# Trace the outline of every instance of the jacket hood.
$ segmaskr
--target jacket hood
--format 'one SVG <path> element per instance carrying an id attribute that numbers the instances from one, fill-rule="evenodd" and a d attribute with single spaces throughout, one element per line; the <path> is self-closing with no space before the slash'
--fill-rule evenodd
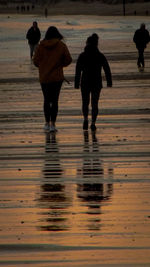
<path id="1" fill-rule="evenodd" d="M 60 41 L 59 39 L 55 39 L 45 40 L 45 39 L 41 41 L 40 44 L 42 46 L 47 49 L 51 49 L 57 45 Z"/>

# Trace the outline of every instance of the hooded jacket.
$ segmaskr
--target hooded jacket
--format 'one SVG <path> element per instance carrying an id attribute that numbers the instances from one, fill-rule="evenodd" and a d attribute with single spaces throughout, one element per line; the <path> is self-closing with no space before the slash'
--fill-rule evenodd
<path id="1" fill-rule="evenodd" d="M 144 48 L 146 48 L 146 45 L 150 42 L 150 38 L 148 30 L 144 29 L 141 29 L 141 28 L 137 30 L 136 31 L 134 35 L 133 40 L 136 45 L 137 49 Z"/>
<path id="2" fill-rule="evenodd" d="M 39 68 L 39 77 L 40 83 L 46 83 L 62 81 L 64 80 L 63 67 L 65 67 L 69 65 L 72 61 L 72 60 L 71 56 L 67 47 L 61 40 L 57 39 L 52 39 L 50 40 L 42 40 L 36 50 L 35 53 L 33 60 L 35 66 Z"/>
<path id="3" fill-rule="evenodd" d="M 28 31 L 26 35 L 27 40 L 28 38 L 28 43 L 32 45 L 38 44 L 40 40 L 41 36 L 41 35 L 40 31 L 38 27 L 35 29 L 34 29 L 33 25 Z"/>
<path id="4" fill-rule="evenodd" d="M 106 58 L 98 49 L 98 48 L 91 45 L 87 45 L 85 48 L 84 52 L 81 53 L 78 58 L 76 66 L 75 81 L 75 88 L 79 88 L 80 84 L 80 79 L 81 81 L 81 88 L 88 87 L 92 87 L 90 88 L 97 87 L 102 88 L 102 80 L 101 71 L 103 67 L 105 74 L 108 86 L 112 86 L 112 80 L 110 68 Z"/>

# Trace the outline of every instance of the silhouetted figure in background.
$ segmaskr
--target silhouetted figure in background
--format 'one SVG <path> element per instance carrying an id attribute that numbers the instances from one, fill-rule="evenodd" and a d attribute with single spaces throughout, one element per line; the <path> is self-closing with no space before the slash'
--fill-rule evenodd
<path id="1" fill-rule="evenodd" d="M 146 24 L 142 23 L 139 29 L 136 30 L 134 34 L 133 40 L 136 45 L 136 47 L 138 51 L 138 56 L 137 65 L 139 69 L 140 70 L 144 70 L 145 65 L 144 58 L 144 51 L 147 45 L 150 41 L 150 38 L 149 33 L 147 29 L 145 29 L 145 25 Z"/>
<path id="2" fill-rule="evenodd" d="M 20 9 L 18 5 L 16 8 L 17 12 L 19 12 L 19 8 Z"/>
<path id="3" fill-rule="evenodd" d="M 36 51 L 33 60 L 35 66 L 39 68 L 39 77 L 44 98 L 44 106 L 45 124 L 44 129 L 53 132 L 57 131 L 55 125 L 56 120 L 58 111 L 58 101 L 62 83 L 64 79 L 63 68 L 69 65 L 72 61 L 72 59 L 66 44 L 62 42 L 63 37 L 60 33 L 56 27 L 52 26 L 48 28 L 48 29 L 45 35 L 45 39 L 41 41 L 41 42 Z"/>
<path id="4" fill-rule="evenodd" d="M 112 81 L 110 68 L 106 58 L 99 50 L 98 47 L 98 40 L 99 38 L 97 34 L 93 34 L 92 36 L 88 37 L 84 51 L 79 55 L 76 66 L 75 81 L 75 88 L 79 88 L 80 84 L 80 80 L 81 80 L 81 84 L 82 104 L 82 110 L 84 118 L 83 127 L 84 131 L 88 129 L 88 117 L 89 109 L 90 95 L 91 97 L 92 115 L 91 130 L 95 132 L 96 128 L 95 123 L 97 118 L 98 112 L 98 103 L 102 86 L 102 80 L 101 71 L 103 67 L 105 74 L 107 82 L 107 86 L 112 87 Z"/>
<path id="5" fill-rule="evenodd" d="M 49 9 L 45 8 L 44 12 L 45 14 L 46 19 L 48 15 L 48 10 Z"/>
<path id="6" fill-rule="evenodd" d="M 32 58 L 34 53 L 36 48 L 37 48 L 39 42 L 41 37 L 41 33 L 38 27 L 38 23 L 35 21 L 34 21 L 32 26 L 27 32 L 26 37 L 28 40 L 28 41 L 30 48 L 30 56 L 32 60 Z"/>

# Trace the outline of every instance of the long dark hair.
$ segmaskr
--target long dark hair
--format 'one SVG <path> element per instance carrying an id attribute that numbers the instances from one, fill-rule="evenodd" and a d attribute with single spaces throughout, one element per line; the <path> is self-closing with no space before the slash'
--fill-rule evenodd
<path id="1" fill-rule="evenodd" d="M 45 39 L 48 40 L 55 38 L 61 40 L 63 39 L 63 36 L 62 35 L 55 26 L 50 26 L 47 31 L 45 35 Z"/>

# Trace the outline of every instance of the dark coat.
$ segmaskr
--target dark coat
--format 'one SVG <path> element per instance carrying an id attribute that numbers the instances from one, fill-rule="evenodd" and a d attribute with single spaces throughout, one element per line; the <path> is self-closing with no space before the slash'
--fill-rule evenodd
<path id="1" fill-rule="evenodd" d="M 75 88 L 79 88 L 80 84 L 80 79 L 81 81 L 81 88 L 89 87 L 93 88 L 94 87 L 102 88 L 102 79 L 101 72 L 103 67 L 105 74 L 108 86 L 112 86 L 112 80 L 110 68 L 106 58 L 98 49 L 99 48 L 89 45 L 87 47 L 86 45 L 84 52 L 82 52 L 79 56 L 77 60 L 75 78 Z"/>
<path id="2" fill-rule="evenodd" d="M 150 40 L 150 38 L 148 30 L 144 29 L 145 30 L 141 29 L 137 29 L 139 30 L 136 30 L 134 35 L 133 40 L 136 45 L 137 49 L 142 48 L 146 48 L 146 46 Z"/>
<path id="3" fill-rule="evenodd" d="M 28 43 L 32 45 L 38 44 L 40 40 L 41 36 L 41 34 L 39 29 L 37 26 L 36 31 L 33 26 L 28 30 L 28 31 L 26 35 L 27 40 L 28 38 Z"/>

